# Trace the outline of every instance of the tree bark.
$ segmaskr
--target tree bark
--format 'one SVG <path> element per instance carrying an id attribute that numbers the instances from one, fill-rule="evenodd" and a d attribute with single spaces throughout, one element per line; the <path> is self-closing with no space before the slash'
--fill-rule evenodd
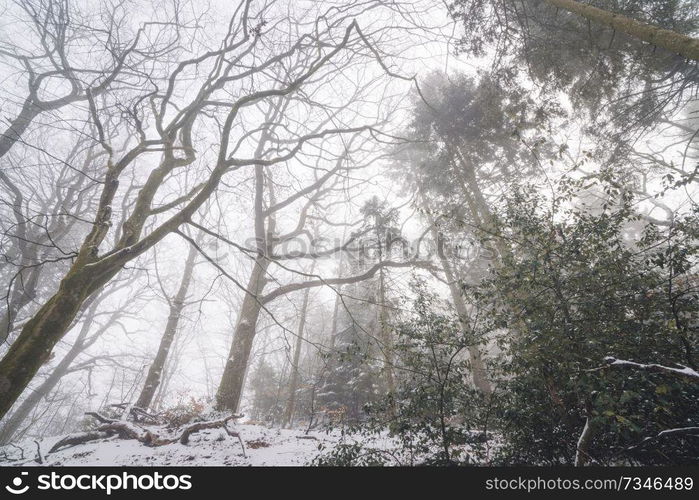
<path id="1" fill-rule="evenodd" d="M 560 8 L 580 16 L 590 21 L 607 25 L 624 34 L 675 53 L 692 60 L 699 61 L 699 39 L 684 35 L 671 30 L 667 30 L 601 9 L 572 0 L 543 0 L 554 7 Z"/>
<path id="2" fill-rule="evenodd" d="M 232 344 L 216 396 L 216 406 L 218 410 L 237 411 L 244 387 L 249 359 L 255 337 L 258 318 L 263 305 L 262 294 L 267 283 L 266 273 L 270 263 L 269 257 L 272 253 L 275 228 L 275 219 L 273 215 L 267 216 L 264 209 L 266 176 L 265 167 L 261 164 L 256 164 L 255 170 L 254 225 L 257 253 L 237 322 Z M 266 129 L 255 153 L 255 158 L 261 158 L 263 148 L 267 141 L 268 132 Z M 270 188 L 270 205 L 274 204 L 273 193 Z"/>
<path id="3" fill-rule="evenodd" d="M 86 338 L 94 321 L 95 315 L 100 301 L 96 300 L 91 303 L 77 337 L 70 349 L 44 381 L 29 394 L 6 421 L 0 432 L 0 444 L 7 444 L 13 437 L 39 402 L 54 389 L 63 376 L 69 373 L 71 364 L 86 348 Z"/>
<path id="4" fill-rule="evenodd" d="M 216 396 L 217 409 L 222 410 L 237 411 L 240 398 L 242 394 L 245 374 L 256 331 L 256 326 L 262 306 L 262 299 L 261 294 L 266 283 L 266 272 L 270 262 L 265 256 L 259 256 L 256 260 L 248 283 L 236 326 L 233 341 Z"/>
<path id="5" fill-rule="evenodd" d="M 196 258 L 196 248 L 190 245 L 188 254 L 185 263 L 182 278 L 176 296 L 169 301 L 169 316 L 155 357 L 148 371 L 144 385 L 135 404 L 138 408 L 147 409 L 151 406 L 155 394 L 160 384 L 167 359 L 176 335 L 178 331 L 178 327 L 182 312 L 185 306 L 185 302 L 191 282 Z"/>
<path id="6" fill-rule="evenodd" d="M 90 276 L 90 272 L 84 269 L 71 271 L 62 281 L 58 290 L 23 327 L 20 335 L 10 348 L 0 363 L 0 419 L 6 414 L 40 368 L 50 356 L 55 345 L 68 330 L 84 302 L 96 289 L 104 285 L 113 275 Z"/>
<path id="7" fill-rule="evenodd" d="M 9 443 L 19 429 L 26 421 L 28 417 L 41 400 L 49 394 L 58 384 L 64 375 L 70 372 L 70 365 L 82 351 L 81 349 L 71 348 L 71 349 L 43 382 L 26 397 L 8 419 L 0 432 L 0 446 Z"/>

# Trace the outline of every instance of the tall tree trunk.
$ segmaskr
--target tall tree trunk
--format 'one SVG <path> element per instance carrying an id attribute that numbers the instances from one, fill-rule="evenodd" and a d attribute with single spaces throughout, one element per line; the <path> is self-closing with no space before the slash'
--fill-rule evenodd
<path id="1" fill-rule="evenodd" d="M 157 413 L 162 407 L 165 397 L 168 393 L 170 384 L 173 378 L 173 374 L 176 370 L 179 364 L 177 358 L 172 356 L 168 356 L 165 365 L 162 378 L 155 395 L 151 404 L 151 409 Z"/>
<path id="2" fill-rule="evenodd" d="M 216 396 L 216 407 L 220 410 L 236 412 L 243 392 L 249 360 L 256 332 L 257 323 L 262 307 L 262 293 L 267 283 L 266 273 L 270 263 L 270 257 L 273 253 L 275 228 L 276 227 L 274 215 L 266 215 L 264 210 L 266 177 L 265 168 L 262 164 L 256 164 L 255 171 L 254 224 L 257 253 L 237 322 L 233 340 Z M 266 128 L 254 156 L 260 158 L 267 139 L 268 130 Z M 268 184 L 269 207 L 275 204 L 272 184 Z"/>
<path id="3" fill-rule="evenodd" d="M 0 420 L 4 417 L 50 355 L 57 342 L 66 334 L 87 299 L 119 273 L 124 263 L 143 252 L 146 248 L 135 251 L 129 246 L 124 261 L 98 262 L 99 246 L 111 228 L 111 207 L 109 203 L 119 186 L 116 172 L 112 169 L 107 172 L 100 200 L 100 207 L 97 212 L 92 228 L 83 241 L 79 251 L 66 275 L 61 280 L 57 290 L 24 325 L 18 337 L 0 362 Z"/>
<path id="4" fill-rule="evenodd" d="M 387 387 L 390 394 L 394 394 L 396 389 L 393 365 L 394 365 L 393 352 L 393 344 L 390 329 L 388 325 L 388 311 L 385 303 L 386 299 L 385 286 L 385 276 L 383 268 L 379 272 L 379 326 L 381 335 L 383 358 L 384 356 L 384 367 Z M 392 411 L 396 410 L 393 406 Z"/>
<path id="5" fill-rule="evenodd" d="M 222 171 L 214 172 L 207 182 L 207 189 L 200 190 L 188 206 L 160 226 L 145 238 L 139 239 L 159 183 L 175 165 L 164 160 L 160 167 L 152 171 L 146 183 L 139 193 L 136 204 L 128 219 L 121 224 L 122 234 L 114 250 L 107 256 L 99 257 L 99 248 L 112 226 L 111 213 L 111 203 L 119 186 L 118 177 L 119 171 L 110 165 L 105 175 L 98 209 L 91 230 L 83 241 L 79 251 L 66 275 L 62 279 L 57 290 L 24 325 L 18 337 L 0 362 L 0 420 L 6 414 L 50 355 L 57 342 L 64 336 L 88 297 L 99 290 L 120 272 L 123 265 L 145 252 L 174 231 L 203 204 L 219 182 Z"/>
<path id="6" fill-rule="evenodd" d="M 652 25 L 635 20 L 625 16 L 621 15 L 573 0 L 543 0 L 548 4 L 575 14 L 591 21 L 609 26 L 620 32 L 632 37 L 681 55 L 689 59 L 699 61 L 699 39 L 677 33 L 671 30 L 662 29 Z"/>
<path id="7" fill-rule="evenodd" d="M 190 286 L 196 259 L 196 248 L 191 244 L 185 263 L 182 278 L 177 293 L 169 302 L 169 316 L 155 357 L 148 371 L 143 388 L 135 404 L 138 408 L 147 409 L 151 406 L 155 394 L 160 384 L 167 359 L 178 330 L 178 326 Z"/>
<path id="8" fill-rule="evenodd" d="M 335 349 L 336 337 L 338 332 L 339 312 L 342 290 L 342 285 L 339 285 L 337 289 L 336 295 L 334 303 L 329 348 L 331 351 Z M 338 268 L 338 277 L 343 277 L 344 252 L 341 251 Z M 343 231 L 343 241 L 346 241 L 346 227 Z"/>
<path id="9" fill-rule="evenodd" d="M 296 394 L 298 387 L 298 383 L 300 363 L 300 357 L 303 346 L 308 306 L 309 301 L 310 287 L 304 291 L 300 314 L 300 318 L 297 333 L 291 369 L 291 374 L 289 386 L 289 393 L 283 421 L 284 427 L 291 427 L 292 421 L 294 415 L 296 400 Z M 314 260 L 310 274 L 314 273 L 315 264 Z"/>
<path id="10" fill-rule="evenodd" d="M 36 299 L 40 278 L 43 289 L 51 289 L 57 284 L 58 279 L 43 272 L 44 266 L 36 266 L 37 261 L 50 260 L 51 250 L 69 233 L 72 223 L 67 223 L 64 219 L 58 218 L 50 223 L 46 222 L 46 227 L 37 232 L 28 232 L 29 221 L 24 218 L 25 204 L 21 190 L 4 172 L 0 171 L 0 180 L 13 196 L 12 209 L 15 215 L 15 228 L 12 239 L 14 243 L 8 250 L 4 256 L 11 261 L 18 261 L 22 269 L 14 278 L 14 285 L 8 302 L 4 304 L 5 310 L 0 317 L 0 342 L 5 342 L 13 331 L 18 314 L 26 306 Z M 53 209 L 45 206 L 43 210 L 47 212 L 64 211 L 63 207 L 68 206 L 75 200 L 73 193 L 77 192 L 85 177 L 81 176 L 79 182 L 71 185 L 67 196 L 60 196 Z M 47 247 L 43 255 L 39 255 L 39 247 Z M 87 159 L 83 164 L 83 168 L 87 168 L 90 163 Z"/>
<path id="11" fill-rule="evenodd" d="M 444 251 L 444 239 L 442 234 L 438 229 L 436 221 L 430 214 L 426 202 L 422 200 L 423 211 L 428 217 L 431 232 L 437 246 L 437 254 L 447 282 L 452 300 L 458 316 L 460 325 L 465 333 L 470 331 L 471 327 L 468 317 L 468 311 L 456 279 L 456 274 Z M 469 345 L 468 349 L 474 386 L 486 394 L 492 394 L 492 387 L 487 377 L 487 373 L 478 345 Z M 478 186 L 475 174 L 471 171 L 469 176 L 462 176 L 461 181 L 465 196 L 470 196 L 469 190 L 465 184 L 465 178 L 471 177 L 468 182 L 480 206 L 478 209 L 472 204 L 470 209 L 475 220 L 481 221 L 481 211 L 484 212 L 482 216 L 492 220 L 493 216 Z M 461 156 L 463 167 L 468 170 L 467 165 Z"/>
<path id="12" fill-rule="evenodd" d="M 457 147 L 455 152 L 462 168 L 457 170 L 457 174 L 461 183 L 464 194 L 468 201 L 469 209 L 476 225 L 479 231 L 483 234 L 491 237 L 492 242 L 485 246 L 492 255 L 490 257 L 494 262 L 497 265 L 501 258 L 509 255 L 510 251 L 504 240 L 499 236 L 498 223 L 498 217 L 494 214 L 482 189 L 477 176 L 476 169 L 472 162 L 468 160 L 459 147 Z"/>
<path id="13" fill-rule="evenodd" d="M 338 331 L 339 317 L 339 311 L 341 300 L 340 294 L 341 296 L 342 285 L 339 285 L 337 293 L 334 303 L 332 320 L 330 336 L 329 343 L 329 347 L 330 351 L 334 350 L 337 338 Z"/>
<path id="14" fill-rule="evenodd" d="M 266 283 L 266 272 L 270 262 L 265 256 L 259 256 L 256 260 L 246 289 L 235 330 L 233 341 L 216 396 L 217 409 L 235 412 L 238 408 L 239 401 L 242 394 L 246 370 L 256 331 L 256 326 L 262 306 L 261 301 L 261 294 Z"/>
<path id="15" fill-rule="evenodd" d="M 432 232 L 438 247 L 438 256 L 445 275 L 452 299 L 455 308 L 458 316 L 460 324 L 465 334 L 471 330 L 468 316 L 468 312 L 465 302 L 458 285 L 455 274 L 443 250 L 443 236 L 436 228 L 434 221 L 430 221 L 432 226 Z M 479 349 L 477 345 L 469 345 L 468 349 L 472 372 L 472 376 L 474 385 L 485 394 L 492 394 L 492 388 L 487 376 L 487 372 Z"/>

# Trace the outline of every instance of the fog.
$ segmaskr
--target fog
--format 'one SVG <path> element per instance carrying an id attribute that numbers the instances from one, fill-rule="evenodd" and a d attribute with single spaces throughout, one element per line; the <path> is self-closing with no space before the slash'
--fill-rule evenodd
<path id="1" fill-rule="evenodd" d="M 330 442 L 324 448 L 284 450 L 298 464 L 346 465 L 493 464 L 564 465 L 689 464 L 699 459 L 697 372 L 697 106 L 697 6 L 692 3 L 581 1 L 488 2 L 461 0 L 448 5 L 429 1 L 150 1 L 5 0 L 0 2 L 0 186 L 0 276 L 4 291 L 0 315 L 0 461 L 23 464 L 34 445 L 68 465 L 67 450 L 100 439 L 136 439 L 133 458 L 112 456 L 115 465 L 208 429 L 240 429 L 240 445 L 288 446 L 264 441 L 270 428 Z M 267 464 L 214 452 L 210 461 L 197 457 L 195 465 Z M 337 432 L 350 428 L 361 449 L 349 448 Z"/>

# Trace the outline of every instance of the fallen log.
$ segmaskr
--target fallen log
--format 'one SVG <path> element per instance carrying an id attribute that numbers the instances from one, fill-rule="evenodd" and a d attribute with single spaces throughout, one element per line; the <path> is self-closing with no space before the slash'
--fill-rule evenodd
<path id="1" fill-rule="evenodd" d="M 202 430 L 220 428 L 224 429 L 229 436 L 237 438 L 243 451 L 243 456 L 247 458 L 245 447 L 241 437 L 238 433 L 228 428 L 227 423 L 234 419 L 242 418 L 242 415 L 232 415 L 222 419 L 198 422 L 191 424 L 185 428 L 178 438 L 161 438 L 158 434 L 125 421 L 108 418 L 96 412 L 88 412 L 85 414 L 92 417 L 102 424 L 96 430 L 72 434 L 60 440 L 47 453 L 52 453 L 62 448 L 74 446 L 101 439 L 105 439 L 116 435 L 121 439 L 135 439 L 147 446 L 155 447 L 162 446 L 178 442 L 183 445 L 188 445 L 191 434 Z"/>
<path id="2" fill-rule="evenodd" d="M 52 453 L 64 447 L 71 447 L 91 441 L 108 438 L 112 436 L 113 434 L 103 431 L 96 430 L 92 431 L 72 434 L 65 437 L 59 441 L 50 449 L 48 453 Z"/>
<path id="3" fill-rule="evenodd" d="M 143 429 L 129 422 L 114 419 L 106 417 L 96 412 L 85 412 L 86 415 L 94 418 L 102 424 L 96 430 L 72 434 L 64 438 L 55 444 L 48 452 L 51 453 L 56 451 L 61 448 L 74 446 L 96 440 L 108 438 L 116 435 L 122 439 L 135 439 L 149 446 L 156 446 L 164 444 L 169 444 L 172 440 L 162 440 L 155 434 L 145 429 Z"/>

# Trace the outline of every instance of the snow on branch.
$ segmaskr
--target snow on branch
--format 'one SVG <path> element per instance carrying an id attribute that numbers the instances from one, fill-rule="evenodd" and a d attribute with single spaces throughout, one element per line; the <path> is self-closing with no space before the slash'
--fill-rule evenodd
<path id="1" fill-rule="evenodd" d="M 622 360 L 609 356 L 604 358 L 605 366 L 633 367 L 634 368 L 652 372 L 667 373 L 683 376 L 699 380 L 699 372 L 686 366 L 678 365 L 681 368 L 675 368 L 657 364 L 644 364 L 631 361 Z"/>
<path id="2" fill-rule="evenodd" d="M 649 443 L 660 439 L 664 437 L 673 436 L 681 436 L 686 435 L 699 436 L 699 427 L 685 427 L 681 428 L 666 429 L 660 432 L 657 435 L 644 438 L 639 444 L 629 447 L 626 451 L 634 450 L 639 448 Z"/>

